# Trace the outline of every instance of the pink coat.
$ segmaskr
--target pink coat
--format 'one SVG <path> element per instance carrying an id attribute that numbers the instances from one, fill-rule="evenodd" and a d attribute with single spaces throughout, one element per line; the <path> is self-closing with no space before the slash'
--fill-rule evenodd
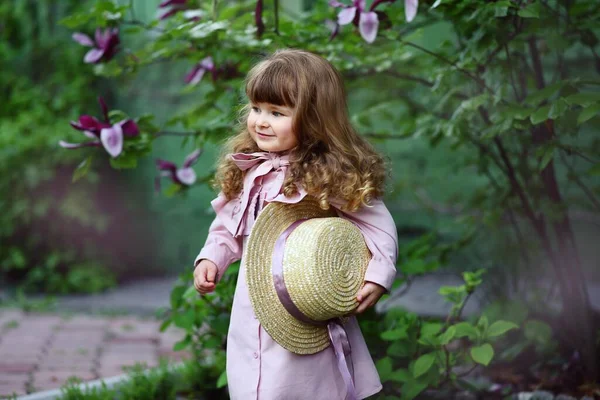
<path id="1" fill-rule="evenodd" d="M 235 292 L 227 343 L 227 372 L 229 392 L 232 400 L 289 400 L 300 399 L 321 400 L 344 399 L 346 393 L 345 384 L 339 371 L 332 347 L 312 355 L 297 355 L 288 351 L 276 343 L 261 326 L 257 319 L 250 302 L 244 269 L 241 267 Z M 273 153 L 254 153 L 250 155 L 237 154 L 233 156 L 238 166 L 246 171 L 242 194 L 229 202 L 222 193 L 211 203 L 217 215 L 210 227 L 208 237 L 196 260 L 209 259 L 217 265 L 219 279 L 231 263 L 243 259 L 245 243 L 256 217 L 268 202 L 297 203 L 307 195 L 301 187 L 298 194 L 289 198 L 280 193 L 287 166 L 287 158 Z M 373 256 L 368 266 L 365 279 L 378 284 L 389 290 L 396 274 L 397 240 L 395 225 L 389 212 L 381 200 L 375 200 L 370 207 L 363 207 L 356 212 L 347 213 L 339 210 L 340 202 L 331 201 L 339 216 L 352 222 L 360 229 Z M 351 317 L 345 326 L 351 346 L 355 388 L 359 399 L 365 398 L 379 392 L 382 387 L 379 377 L 355 317 Z"/>

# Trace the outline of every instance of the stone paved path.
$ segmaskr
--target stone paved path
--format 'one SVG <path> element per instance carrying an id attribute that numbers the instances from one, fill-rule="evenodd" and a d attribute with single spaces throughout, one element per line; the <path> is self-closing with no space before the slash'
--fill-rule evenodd
<path id="1" fill-rule="evenodd" d="M 19 395 L 61 387 L 69 377 L 76 376 L 84 381 L 110 377 L 124 373 L 123 367 L 143 363 L 150 367 L 157 366 L 160 358 L 166 358 L 173 361 L 179 361 L 188 356 L 186 353 L 172 351 L 173 345 L 184 337 L 182 331 L 170 330 L 162 334 L 159 330 L 160 322 L 153 319 L 143 319 L 135 316 L 117 317 L 91 317 L 84 315 L 65 316 L 36 314 L 27 314 L 14 309 L 0 308 L 0 398 L 14 394 Z"/>

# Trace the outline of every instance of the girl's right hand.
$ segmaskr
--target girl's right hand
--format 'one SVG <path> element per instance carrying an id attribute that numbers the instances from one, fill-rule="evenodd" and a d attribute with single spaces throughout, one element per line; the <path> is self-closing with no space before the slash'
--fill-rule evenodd
<path id="1" fill-rule="evenodd" d="M 194 285 L 196 290 L 202 295 L 210 293 L 215 290 L 216 280 L 218 270 L 216 265 L 212 261 L 204 259 L 199 262 L 194 271 Z"/>

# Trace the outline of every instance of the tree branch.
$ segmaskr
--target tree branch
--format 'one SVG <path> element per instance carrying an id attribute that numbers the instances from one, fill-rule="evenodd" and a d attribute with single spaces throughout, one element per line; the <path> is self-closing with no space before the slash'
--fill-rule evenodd
<path id="1" fill-rule="evenodd" d="M 564 164 L 569 171 L 569 175 L 572 179 L 588 198 L 598 212 L 600 212 L 600 201 L 595 197 L 593 193 L 583 182 L 579 177 L 572 166 L 567 160 L 563 153 L 558 152 Z"/>
<path id="2" fill-rule="evenodd" d="M 479 86 L 483 88 L 489 92 L 493 95 L 495 95 L 494 90 L 489 87 L 485 82 L 485 81 L 473 73 L 459 66 L 456 62 L 452 61 L 437 53 L 431 51 L 421 46 L 411 42 L 400 40 L 400 42 L 417 49 L 430 55 L 452 66 L 476 82 Z"/>

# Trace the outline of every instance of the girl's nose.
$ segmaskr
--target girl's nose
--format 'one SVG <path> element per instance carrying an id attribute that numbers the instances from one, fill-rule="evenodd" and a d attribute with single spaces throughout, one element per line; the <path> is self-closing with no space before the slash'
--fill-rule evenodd
<path id="1" fill-rule="evenodd" d="M 268 122 L 265 118 L 259 117 L 256 122 L 256 126 L 262 127 L 266 127 L 268 126 Z"/>

